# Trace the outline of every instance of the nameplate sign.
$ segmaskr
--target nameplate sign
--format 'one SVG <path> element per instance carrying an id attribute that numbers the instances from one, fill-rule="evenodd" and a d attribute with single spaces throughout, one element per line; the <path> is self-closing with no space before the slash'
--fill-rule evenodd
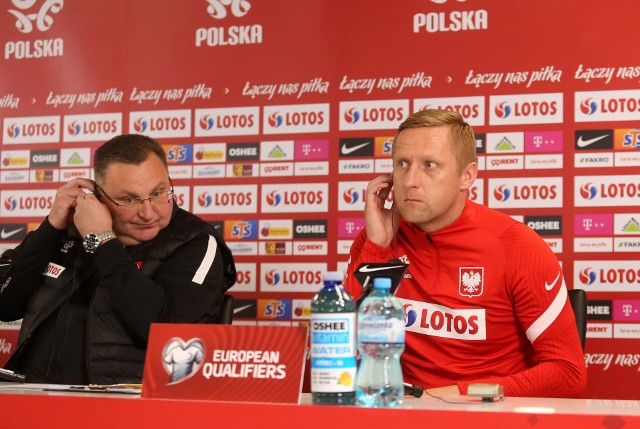
<path id="1" fill-rule="evenodd" d="M 143 377 L 142 396 L 149 398 L 191 399 L 223 401 L 279 403 L 299 403 L 301 391 L 306 348 L 308 339 L 308 327 L 211 325 L 195 324 L 152 324 L 150 332 Z"/>

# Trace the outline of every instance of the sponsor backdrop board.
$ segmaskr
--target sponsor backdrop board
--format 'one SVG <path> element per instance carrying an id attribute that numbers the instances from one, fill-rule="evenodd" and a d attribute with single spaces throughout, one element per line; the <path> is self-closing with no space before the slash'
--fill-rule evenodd
<path id="1" fill-rule="evenodd" d="M 525 0 L 514 3 L 495 0 L 446 0 L 360 1 L 235 0 L 167 1 L 142 0 L 46 1 L 3 0 L 0 5 L 0 187 L 0 250 L 13 247 L 47 215 L 58 185 L 75 177 L 91 177 L 92 151 L 115 133 L 134 132 L 154 136 L 165 146 L 179 204 L 219 227 L 239 262 L 237 324 L 296 325 L 308 321 L 309 302 L 325 270 L 345 269 L 350 243 L 363 226 L 362 211 L 366 182 L 391 170 L 390 149 L 395 128 L 408 113 L 435 106 L 460 111 L 477 132 L 480 176 L 470 198 L 514 216 L 536 230 L 549 244 L 564 267 L 567 286 L 586 290 L 589 298 L 589 331 L 585 355 L 589 374 L 588 397 L 639 399 L 640 363 L 640 129 L 640 60 L 630 54 L 638 49 L 624 30 L 635 28 L 640 6 L 635 0 L 604 2 L 600 0 Z M 5 361 L 15 346 L 15 324 L 0 329 L 0 360 Z"/>

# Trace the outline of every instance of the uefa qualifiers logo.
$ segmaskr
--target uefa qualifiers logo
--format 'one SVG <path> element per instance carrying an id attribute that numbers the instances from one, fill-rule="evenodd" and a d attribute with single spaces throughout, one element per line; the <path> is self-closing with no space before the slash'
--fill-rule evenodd
<path id="1" fill-rule="evenodd" d="M 43 32 L 49 30 L 53 23 L 53 19 L 52 14 L 56 14 L 62 10 L 64 4 L 64 0 L 45 0 L 38 10 L 35 6 L 36 0 L 12 0 L 12 5 L 18 9 L 8 9 L 8 12 L 15 16 L 17 20 L 15 25 L 18 30 L 23 33 L 30 33 L 34 30 L 33 22 L 39 31 Z"/>
<path id="2" fill-rule="evenodd" d="M 205 348 L 201 339 L 195 338 L 185 341 L 180 338 L 172 338 L 165 346 L 162 353 L 162 363 L 165 370 L 170 377 L 170 381 L 167 385 L 176 384 L 192 377 L 199 369 L 204 359 L 205 353 Z"/>

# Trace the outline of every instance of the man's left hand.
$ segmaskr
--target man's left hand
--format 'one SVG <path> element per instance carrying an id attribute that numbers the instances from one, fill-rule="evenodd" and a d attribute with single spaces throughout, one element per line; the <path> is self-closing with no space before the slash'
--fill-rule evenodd
<path id="1" fill-rule="evenodd" d="M 82 237 L 92 232 L 97 233 L 108 231 L 112 231 L 112 218 L 110 213 L 106 206 L 102 203 L 91 192 L 78 197 L 74 217 L 74 223 Z"/>

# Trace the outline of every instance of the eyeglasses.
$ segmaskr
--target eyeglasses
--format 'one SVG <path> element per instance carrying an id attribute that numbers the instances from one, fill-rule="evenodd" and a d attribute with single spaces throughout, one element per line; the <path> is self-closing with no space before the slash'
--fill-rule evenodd
<path id="1" fill-rule="evenodd" d="M 144 201 L 148 201 L 152 204 L 158 205 L 160 204 L 169 202 L 175 193 L 171 179 L 169 177 L 170 187 L 169 191 L 161 191 L 150 193 L 147 198 L 131 197 L 123 199 L 119 202 L 116 201 L 112 198 L 96 183 L 95 186 L 97 190 L 116 206 L 121 207 L 127 210 L 137 210 L 143 205 Z"/>

